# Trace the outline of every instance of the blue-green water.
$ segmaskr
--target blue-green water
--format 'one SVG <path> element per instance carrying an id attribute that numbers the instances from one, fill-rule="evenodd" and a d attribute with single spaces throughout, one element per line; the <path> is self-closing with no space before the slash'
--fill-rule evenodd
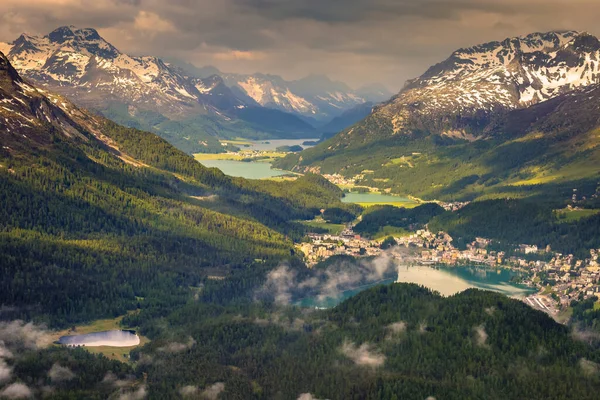
<path id="1" fill-rule="evenodd" d="M 377 193 L 346 193 L 344 197 L 342 198 L 342 202 L 349 203 L 376 203 L 383 204 L 387 203 L 404 202 L 410 202 L 411 200 L 405 197 L 395 196 Z"/>
<path id="2" fill-rule="evenodd" d="M 246 162 L 230 160 L 201 160 L 200 163 L 207 167 L 212 167 L 220 169 L 225 174 L 230 176 L 247 178 L 248 179 L 260 179 L 290 174 L 286 171 L 271 169 L 271 163 L 254 161 L 250 162 Z"/>
<path id="3" fill-rule="evenodd" d="M 313 141 L 315 142 L 319 140 L 319 138 L 315 138 L 313 139 L 280 139 L 268 140 L 252 141 L 252 143 L 249 147 L 239 146 L 242 150 L 247 149 L 265 151 L 275 150 L 277 147 L 286 146 L 292 146 L 299 145 L 305 149 L 313 146 L 306 146 L 301 143 L 308 141 Z"/>
<path id="4" fill-rule="evenodd" d="M 456 294 L 470 288 L 476 288 L 498 292 L 511 297 L 523 298 L 537 290 L 513 283 L 511 279 L 515 276 L 514 272 L 505 269 L 495 270 L 473 267 L 443 267 L 435 268 L 424 266 L 410 266 L 408 267 L 399 267 L 397 280 L 390 279 L 373 283 L 342 292 L 338 297 L 311 297 L 303 299 L 295 304 L 304 307 L 330 308 L 366 289 L 381 284 L 390 284 L 394 282 L 415 283 L 436 291 L 445 296 Z"/>
<path id="5" fill-rule="evenodd" d="M 329 308 L 333 307 L 347 299 L 365 290 L 378 285 L 386 285 L 394 283 L 396 281 L 393 279 L 387 279 L 360 286 L 360 287 L 341 292 L 338 297 L 321 297 L 317 298 L 313 297 L 307 297 L 294 304 L 301 307 L 308 307 Z"/>
<path id="6" fill-rule="evenodd" d="M 217 168 L 227 175 L 235 177 L 240 177 L 248 179 L 261 179 L 285 175 L 291 173 L 287 171 L 277 170 L 271 168 L 271 163 L 260 161 L 245 162 L 232 160 L 201 160 L 200 163 L 205 166 L 211 168 Z M 255 141 L 248 147 L 241 146 L 242 150 L 253 150 L 268 151 L 275 150 L 277 147 L 299 145 L 304 148 L 308 148 L 313 146 L 305 146 L 301 144 L 306 141 L 317 141 L 320 139 L 274 139 L 276 140 Z"/>
<path id="7" fill-rule="evenodd" d="M 416 283 L 422 285 L 439 292 L 444 296 L 452 295 L 470 288 L 476 288 L 498 292 L 513 297 L 524 297 L 529 294 L 536 292 L 536 290 L 523 285 L 516 284 L 510 281 L 517 273 L 506 269 L 492 269 L 480 267 L 465 266 L 451 267 L 438 267 L 434 268 L 425 266 L 411 266 L 409 267 L 399 267 L 398 272 L 398 282 Z"/>

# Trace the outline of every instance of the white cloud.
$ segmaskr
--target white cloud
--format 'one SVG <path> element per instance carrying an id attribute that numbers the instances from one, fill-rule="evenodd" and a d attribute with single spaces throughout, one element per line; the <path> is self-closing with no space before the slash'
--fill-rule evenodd
<path id="1" fill-rule="evenodd" d="M 9 349 L 13 350 L 22 348 L 31 349 L 35 349 L 47 347 L 52 342 L 52 338 L 45 328 L 31 323 L 26 323 L 17 319 L 16 321 L 4 322 L 0 322 L 0 340 L 1 346 L 4 350 Z"/>
<path id="2" fill-rule="evenodd" d="M 69 368 L 61 366 L 56 362 L 51 368 L 48 373 L 48 375 L 53 383 L 55 383 L 72 380 L 76 376 Z"/>
<path id="3" fill-rule="evenodd" d="M 20 383 L 13 383 L 3 389 L 0 393 L 0 398 L 19 399 L 25 398 L 29 398 L 33 396 L 31 389 L 24 384 Z"/>
<path id="4" fill-rule="evenodd" d="M 385 362 L 386 357 L 371 345 L 368 343 L 364 343 L 359 346 L 357 346 L 353 343 L 349 341 L 345 341 L 340 350 L 344 355 L 353 361 L 356 365 L 371 367 L 381 367 Z"/>
<path id="5" fill-rule="evenodd" d="M 295 296 L 308 295 L 321 299 L 339 297 L 343 291 L 351 289 L 368 282 L 375 282 L 387 277 L 396 276 L 397 264 L 388 254 L 384 253 L 373 260 L 358 260 L 354 263 L 340 262 L 330 265 L 325 269 L 313 270 L 311 276 L 299 278 L 297 271 L 284 264 L 268 273 L 266 282 L 257 293 L 258 298 L 273 298 L 276 304 L 289 304 Z M 397 256 L 408 259 L 411 255 L 400 253 L 405 250 L 396 250 Z"/>
<path id="6" fill-rule="evenodd" d="M 205 389 L 201 394 L 203 398 L 211 400 L 216 400 L 219 396 L 225 389 L 225 384 L 222 382 L 218 382 L 214 384 Z"/>
<path id="7" fill-rule="evenodd" d="M 405 332 L 407 328 L 407 324 L 403 321 L 399 321 L 391 324 L 386 327 L 389 333 L 389 335 L 385 338 L 389 340 L 399 335 Z"/>
<path id="8" fill-rule="evenodd" d="M 181 388 L 180 388 L 179 392 L 183 397 L 187 397 L 194 396 L 197 394 L 198 390 L 197 386 L 189 385 Z"/>
<path id="9" fill-rule="evenodd" d="M 297 399 L 298 400 L 321 400 L 315 397 L 310 393 L 301 393 Z"/>
<path id="10" fill-rule="evenodd" d="M 481 325 L 474 328 L 474 330 L 476 335 L 475 340 L 476 338 L 476 344 L 481 347 L 486 347 L 488 346 L 486 342 L 487 342 L 488 335 L 485 330 L 483 325 Z"/>
<path id="11" fill-rule="evenodd" d="M 4 341 L 0 340 L 0 358 L 12 358 L 13 356 L 12 352 L 6 347 Z"/>
<path id="12" fill-rule="evenodd" d="M 10 380 L 12 376 L 12 367 L 9 366 L 4 360 L 0 358 L 0 385 Z"/>
<path id="13" fill-rule="evenodd" d="M 196 342 L 193 338 L 189 337 L 186 343 L 182 343 L 176 342 L 170 343 L 165 346 L 159 347 L 157 350 L 161 352 L 176 353 L 184 351 L 192 347 L 196 344 Z"/>
<path id="14" fill-rule="evenodd" d="M 231 50 L 226 52 L 218 52 L 213 55 L 214 60 L 261 60 L 266 58 L 266 56 L 263 52 Z"/>
<path id="15" fill-rule="evenodd" d="M 156 34 L 159 33 L 171 32 L 175 32 L 176 30 L 175 26 L 169 21 L 162 19 L 158 14 L 141 10 L 135 18 L 133 27 L 136 29 Z"/>
<path id="16" fill-rule="evenodd" d="M 118 379 L 117 375 L 110 371 L 103 377 L 102 383 L 105 384 L 110 385 L 117 388 L 121 388 L 123 387 L 131 384 L 131 380 L 129 379 L 122 380 Z"/>
<path id="17" fill-rule="evenodd" d="M 142 385 L 136 390 L 132 392 L 126 392 L 121 394 L 118 399 L 121 400 L 140 400 L 144 399 L 147 395 L 147 391 L 145 385 Z"/>

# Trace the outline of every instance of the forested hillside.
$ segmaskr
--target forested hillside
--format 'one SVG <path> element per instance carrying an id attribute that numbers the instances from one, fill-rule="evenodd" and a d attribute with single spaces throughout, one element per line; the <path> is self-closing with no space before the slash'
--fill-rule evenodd
<path id="1" fill-rule="evenodd" d="M 106 316 L 116 316 L 140 305 L 141 298 L 156 301 L 187 296 L 190 286 L 197 287 L 211 275 L 222 277 L 260 265 L 270 265 L 294 256 L 291 239 L 299 239 L 304 233 L 304 226 L 289 221 L 315 217 L 320 207 L 340 204 L 341 192 L 319 176 L 308 176 L 292 182 L 252 182 L 228 177 L 215 169 L 207 169 L 154 134 L 120 126 L 76 107 L 62 98 L 38 90 L 21 79 L 4 57 L 0 72 L 0 94 L 5 104 L 0 154 L 0 244 L 2 255 L 0 282 L 0 303 L 10 307 L 10 316 L 42 319 L 56 326 Z"/>
<path id="2" fill-rule="evenodd" d="M 17 362 L 15 372 L 20 378 L 39 377 L 57 361 L 79 378 L 53 386 L 56 395 L 83 395 L 85 390 L 100 397 L 117 378 L 124 384 L 117 391 L 142 391 L 150 399 L 173 399 L 216 392 L 221 399 L 295 399 L 305 393 L 318 398 L 341 399 L 424 399 L 428 397 L 454 399 L 475 398 L 498 399 L 594 399 L 600 384 L 598 373 L 599 353 L 570 336 L 567 328 L 556 323 L 544 313 L 533 310 L 521 302 L 493 293 L 473 289 L 446 299 L 416 285 L 395 284 L 370 289 L 346 301 L 333 310 L 313 311 L 274 307 L 266 303 L 239 305 L 207 302 L 206 296 L 172 311 L 145 310 L 127 322 L 142 325 L 142 333 L 154 339 L 150 344 L 134 352 L 135 368 L 110 364 L 105 360 L 91 360 L 79 349 L 67 357 L 64 350 L 43 351 Z"/>
<path id="3" fill-rule="evenodd" d="M 553 251 L 565 254 L 572 254 L 581 259 L 589 258 L 591 249 L 600 248 L 600 215 L 595 215 L 570 221 L 561 220 L 552 208 L 557 204 L 517 200 L 493 200 L 472 203 L 455 212 L 447 212 L 432 219 L 428 225 L 430 230 L 448 232 L 455 240 L 455 244 L 461 247 L 479 237 L 489 238 L 499 242 L 503 249 L 513 247 L 521 243 L 534 244 L 543 249 L 550 246 Z"/>

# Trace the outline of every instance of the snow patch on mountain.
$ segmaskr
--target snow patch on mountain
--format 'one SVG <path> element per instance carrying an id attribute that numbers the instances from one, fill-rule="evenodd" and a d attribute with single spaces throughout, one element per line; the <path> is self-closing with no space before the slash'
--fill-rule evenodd
<path id="1" fill-rule="evenodd" d="M 261 105 L 305 116 L 324 120 L 328 120 L 348 109 L 365 102 L 364 98 L 356 94 L 349 88 L 345 87 L 346 90 L 334 90 L 340 84 L 330 81 L 325 77 L 317 77 L 321 80 L 322 85 L 311 84 L 309 76 L 300 81 L 286 81 L 278 76 L 258 74 L 253 75 L 223 74 L 223 78 L 229 86 L 238 88 L 245 94 Z M 382 98 L 378 101 L 386 100 Z"/>
<path id="2" fill-rule="evenodd" d="M 395 131 L 400 130 L 406 120 L 402 114 L 433 115 L 456 115 L 465 116 L 526 107 L 555 97 L 568 91 L 600 82 L 600 41 L 590 34 L 573 31 L 537 33 L 522 37 L 510 38 L 500 42 L 493 42 L 455 51 L 447 60 L 432 67 L 420 77 L 408 82 L 403 90 L 390 101 L 379 109 L 382 114 L 391 115 L 396 124 Z"/>
<path id="3" fill-rule="evenodd" d="M 81 102 L 87 106 L 93 107 L 98 103 L 117 101 L 153 110 L 172 117 L 179 117 L 205 111 L 214 108 L 204 103 L 211 98 L 204 97 L 217 85 L 213 82 L 205 84 L 200 80 L 192 81 L 158 58 L 150 56 L 137 57 L 122 53 L 104 39 L 93 29 L 80 29 L 70 26 L 60 28 L 42 37 L 23 34 L 11 44 L 4 43 L 0 45 L 15 68 L 26 77 Z"/>

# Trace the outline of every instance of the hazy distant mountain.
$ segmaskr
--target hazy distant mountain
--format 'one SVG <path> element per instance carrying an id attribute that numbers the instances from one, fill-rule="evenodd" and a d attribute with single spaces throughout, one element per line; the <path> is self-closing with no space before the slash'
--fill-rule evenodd
<path id="1" fill-rule="evenodd" d="M 370 102 L 377 103 L 387 100 L 392 97 L 393 93 L 386 88 L 383 84 L 377 83 L 370 84 L 364 85 L 357 89 L 356 93 Z"/>
<path id="2" fill-rule="evenodd" d="M 334 81 L 323 75 L 312 75 L 296 81 L 285 81 L 280 76 L 259 74 L 250 75 L 230 74 L 222 74 L 225 81 L 229 86 L 237 88 L 263 106 L 291 112 L 320 121 L 328 120 L 359 104 L 365 103 L 366 99 L 358 95 L 349 87 L 343 83 Z"/>
<path id="3" fill-rule="evenodd" d="M 389 99 L 393 95 L 382 85 L 377 83 L 366 85 L 355 91 L 343 82 L 334 81 L 323 75 L 311 75 L 295 81 L 287 81 L 278 75 L 260 74 L 235 74 L 221 72 L 214 67 L 210 66 L 200 68 L 184 61 L 172 60 L 173 64 L 190 74 L 202 78 L 215 74 L 222 76 L 227 85 L 231 87 L 235 94 L 240 98 L 251 99 L 263 106 L 297 114 L 316 124 L 326 122 L 363 103 L 368 102 L 378 103 Z"/>
<path id="4" fill-rule="evenodd" d="M 289 137 L 309 137 L 314 135 L 310 125 L 295 116 L 265 109 L 250 99 L 237 97 L 216 74 L 205 78 L 190 77 L 179 68 L 174 67 L 154 56 L 137 57 L 124 54 L 107 42 L 93 29 L 80 29 L 73 27 L 62 27 L 42 37 L 24 34 L 12 43 L 1 43 L 0 50 L 5 52 L 13 65 L 21 74 L 39 84 L 68 97 L 78 104 L 101 112 L 107 116 L 127 125 L 154 130 L 176 141 L 180 147 L 187 147 L 183 137 L 190 143 L 190 151 L 202 150 L 211 136 Z M 178 123 L 170 123 L 168 132 L 163 128 L 170 120 Z M 191 130 L 194 137 L 188 135 Z"/>
<path id="5" fill-rule="evenodd" d="M 334 118 L 329 122 L 320 128 L 318 129 L 329 137 L 333 134 L 337 133 L 348 127 L 353 125 L 365 118 L 371 113 L 374 106 L 373 102 L 367 102 L 356 106 L 346 111 L 340 115 Z"/>
<path id="6" fill-rule="evenodd" d="M 358 175 L 365 170 L 374 172 L 364 178 L 365 182 L 402 192 L 430 197 L 447 197 L 459 192 L 474 196 L 481 194 L 487 186 L 504 185 L 516 190 L 528 182 L 557 184 L 583 178 L 597 180 L 598 168 L 591 165 L 583 169 L 573 164 L 587 153 L 592 160 L 598 158 L 598 139 L 594 136 L 588 138 L 580 137 L 580 142 L 567 144 L 568 135 L 585 135 L 598 124 L 598 111 L 600 100 L 596 97 L 597 85 L 600 81 L 600 41 L 590 34 L 569 31 L 532 34 L 457 50 L 445 61 L 431 67 L 419 78 L 409 81 L 401 91 L 389 101 L 375 107 L 372 113 L 363 120 L 322 144 L 282 161 L 280 167 L 327 172 L 340 172 L 348 176 Z M 545 133 L 545 137 L 509 144 L 513 137 L 534 134 L 537 129 Z M 544 119 L 553 123 L 547 126 L 542 124 Z M 510 147 L 511 152 L 501 153 Z M 579 110 L 588 110 L 589 115 Z"/>

